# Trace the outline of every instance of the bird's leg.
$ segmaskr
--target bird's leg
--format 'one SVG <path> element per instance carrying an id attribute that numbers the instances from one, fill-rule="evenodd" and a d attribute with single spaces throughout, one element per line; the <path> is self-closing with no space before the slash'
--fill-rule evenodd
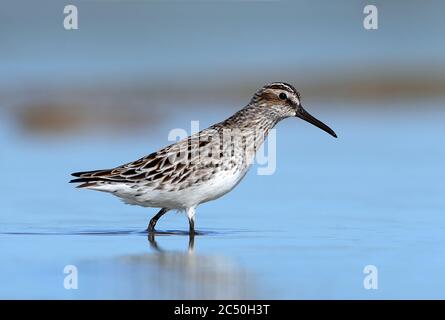
<path id="1" fill-rule="evenodd" d="M 190 217 L 192 218 L 189 218 L 189 234 L 192 238 L 195 234 L 194 221 L 194 217 Z"/>
<path id="2" fill-rule="evenodd" d="M 154 229 L 157 222 L 164 214 L 168 212 L 168 209 L 164 208 L 162 208 L 150 221 L 148 226 L 147 229 L 148 232 L 154 232 Z"/>
<path id="3" fill-rule="evenodd" d="M 189 222 L 189 234 L 190 236 L 194 236 L 195 234 L 194 221 L 195 223 L 195 207 L 192 207 L 187 209 L 187 215 Z"/>

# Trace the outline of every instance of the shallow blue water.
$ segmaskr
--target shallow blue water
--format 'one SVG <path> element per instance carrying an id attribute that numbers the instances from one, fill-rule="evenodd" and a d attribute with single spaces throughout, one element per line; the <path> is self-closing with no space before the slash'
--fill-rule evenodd
<path id="1" fill-rule="evenodd" d="M 160 299 L 177 298 L 444 298 L 445 188 L 444 114 L 443 101 L 417 101 L 410 95 L 409 101 L 379 101 L 373 104 L 335 105 L 308 109 L 335 129 L 339 136 L 337 140 L 300 121 L 288 119 L 277 127 L 277 171 L 271 176 L 258 176 L 255 167 L 237 188 L 227 196 L 198 208 L 197 229 L 205 234 L 196 237 L 191 251 L 188 237 L 179 231 L 187 230 L 187 219 L 181 214 L 168 214 L 159 223 L 159 229 L 175 232 L 156 236 L 156 246 L 143 231 L 156 209 L 127 206 L 109 195 L 75 188 L 67 183 L 70 172 L 114 166 L 135 159 L 167 144 L 167 132 L 174 127 L 189 128 L 190 120 L 201 120 L 204 127 L 229 115 L 222 108 L 190 110 L 168 119 L 163 126 L 124 136 L 91 133 L 76 137 L 34 137 L 19 130 L 0 108 L 0 163 L 2 167 L 0 214 L 0 298 L 156 298 Z M 329 4 L 325 1 L 233 2 L 200 3 L 120 2 L 79 3 L 80 29 L 72 32 L 62 29 L 62 7 L 58 1 L 29 2 L 25 11 L 20 3 L 9 1 L 0 20 L 0 38 L 4 48 L 0 52 L 0 83 L 2 100 L 39 102 L 31 88 L 40 86 L 43 103 L 57 97 L 58 86 L 94 88 L 100 83 L 110 81 L 118 86 L 142 76 L 142 86 L 157 82 L 201 85 L 202 79 L 237 81 L 250 77 L 262 84 L 273 80 L 300 79 L 302 84 L 330 76 L 335 81 L 343 81 L 337 74 L 360 72 L 354 69 L 423 71 L 424 66 L 434 67 L 425 72 L 441 74 L 444 57 L 442 2 L 437 1 L 421 6 L 413 2 L 375 1 L 381 15 L 379 31 L 363 30 L 363 2 L 345 1 Z M 65 265 L 74 265 L 78 267 L 79 287 L 76 291 L 63 289 Z M 367 264 L 378 267 L 378 290 L 365 290 L 363 269 Z"/>
<path id="2" fill-rule="evenodd" d="M 392 108 L 376 110 L 372 108 L 348 109 L 333 105 L 328 109 L 308 109 L 335 129 L 340 138 L 336 140 L 317 129 L 298 120 L 289 119 L 277 126 L 277 171 L 271 176 L 257 176 L 255 166 L 240 185 L 227 196 L 198 207 L 197 228 L 205 234 L 195 236 L 193 250 L 189 250 L 189 237 L 179 231 L 187 231 L 187 219 L 181 214 L 170 213 L 159 222 L 159 230 L 174 230 L 175 234 L 159 234 L 151 244 L 143 230 L 155 210 L 125 205 L 110 195 L 75 188 L 67 183 L 71 171 L 109 167 L 133 160 L 166 144 L 168 129 L 182 125 L 187 129 L 191 120 L 185 115 L 179 115 L 157 131 L 149 130 L 138 135 L 119 137 L 32 138 L 19 131 L 4 117 L 0 127 L 1 161 L 3 178 L 1 212 L 0 298 L 153 298 L 157 299 L 180 298 L 365 298 L 445 298 L 444 259 L 445 223 L 443 117 L 445 112 L 427 108 L 438 102 L 423 102 L 424 109 L 418 111 L 413 101 Z M 378 269 L 378 290 L 364 290 L 363 267 L 374 264 Z M 66 290 L 63 285 L 65 265 L 75 265 L 78 270 L 78 290 Z M 216 109 L 202 115 L 201 126 L 206 126 L 226 116 L 228 111 Z"/>

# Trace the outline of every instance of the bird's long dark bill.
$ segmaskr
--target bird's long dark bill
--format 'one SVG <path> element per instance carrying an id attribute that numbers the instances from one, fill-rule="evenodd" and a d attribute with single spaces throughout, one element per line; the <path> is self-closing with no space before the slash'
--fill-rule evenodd
<path id="1" fill-rule="evenodd" d="M 297 118 L 298 117 L 312 124 L 328 133 L 334 137 L 337 138 L 337 136 L 335 132 L 329 127 L 325 124 L 317 119 L 311 115 L 306 111 L 302 108 L 301 108 L 297 114 Z"/>

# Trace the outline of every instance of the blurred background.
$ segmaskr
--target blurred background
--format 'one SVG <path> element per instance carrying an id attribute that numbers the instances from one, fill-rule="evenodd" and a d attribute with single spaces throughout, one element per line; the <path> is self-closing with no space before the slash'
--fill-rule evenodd
<path id="1" fill-rule="evenodd" d="M 223 1 L 186 1 L 5 1 L 0 6 L 0 139 L 3 173 L 0 238 L 2 243 L 0 263 L 0 298 L 128 298 L 132 299 L 211 298 L 328 299 L 445 298 L 443 245 L 445 240 L 444 151 L 445 41 L 444 3 L 440 1 Z M 202 129 L 227 117 L 246 104 L 257 89 L 273 80 L 292 83 L 301 93 L 306 109 L 338 132 L 337 140 L 301 121 L 290 118 L 277 126 L 277 170 L 273 176 L 258 176 L 254 169 L 231 194 L 198 208 L 197 228 L 206 234 L 196 237 L 193 252 L 188 251 L 188 237 L 178 231 L 187 229 L 186 217 L 171 213 L 158 222 L 161 230 L 173 230 L 174 235 L 159 235 L 157 250 L 143 232 L 155 209 L 126 206 L 108 195 L 74 188 L 67 183 L 71 172 L 112 167 L 138 158 L 170 143 L 166 138 L 173 127 L 189 130 L 191 120 L 199 120 Z M 68 264 L 79 267 L 79 290 L 65 290 L 63 267 Z M 63 29 L 63 8 L 70 3 L 78 6 L 78 30 Z M 365 290 L 363 268 L 374 264 L 379 270 L 379 290 Z M 378 7 L 378 30 L 365 30 L 363 8 L 370 3 Z"/>

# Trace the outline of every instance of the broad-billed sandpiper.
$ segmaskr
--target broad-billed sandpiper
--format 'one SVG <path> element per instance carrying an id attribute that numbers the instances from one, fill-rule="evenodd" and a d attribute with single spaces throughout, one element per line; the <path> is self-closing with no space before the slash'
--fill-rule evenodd
<path id="1" fill-rule="evenodd" d="M 312 116 L 302 107 L 300 95 L 293 86 L 280 82 L 274 82 L 263 87 L 255 93 L 248 105 L 227 119 L 138 160 L 111 169 L 72 173 L 76 178 L 69 182 L 82 183 L 78 187 L 113 193 L 127 203 L 148 207 L 162 208 L 150 221 L 147 230 L 153 233 L 158 219 L 170 210 L 184 210 L 188 216 L 190 236 L 195 233 L 194 223 L 195 209 L 199 204 L 219 198 L 233 189 L 245 175 L 252 163 L 255 152 L 262 144 L 270 131 L 279 121 L 289 117 L 298 117 L 318 127 L 333 136 L 337 137 L 334 131 L 326 125 Z"/>

